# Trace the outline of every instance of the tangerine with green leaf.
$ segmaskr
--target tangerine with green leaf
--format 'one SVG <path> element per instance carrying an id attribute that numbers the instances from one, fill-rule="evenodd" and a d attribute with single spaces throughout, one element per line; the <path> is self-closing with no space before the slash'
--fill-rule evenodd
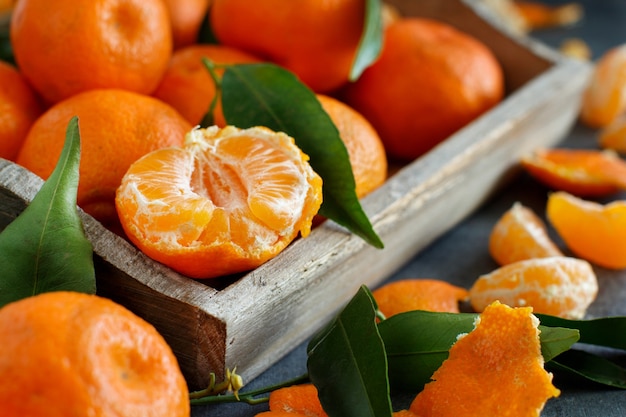
<path id="1" fill-rule="evenodd" d="M 222 44 L 240 49 L 289 69 L 314 91 L 320 93 L 329 93 L 347 83 L 364 27 L 365 15 L 365 0 L 332 0 L 328 1 L 310 0 L 295 1 L 289 0 L 270 0 L 249 2 L 249 0 L 213 0 L 210 12 L 210 22 L 215 35 Z"/>

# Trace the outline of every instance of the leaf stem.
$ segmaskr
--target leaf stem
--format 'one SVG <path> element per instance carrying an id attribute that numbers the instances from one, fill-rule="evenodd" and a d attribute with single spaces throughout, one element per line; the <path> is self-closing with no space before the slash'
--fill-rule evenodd
<path id="1" fill-rule="evenodd" d="M 301 376 L 262 388 L 244 393 L 221 395 L 198 396 L 199 391 L 190 393 L 190 401 L 191 405 L 200 405 L 235 402 L 243 402 L 252 405 L 263 403 L 269 401 L 269 396 L 265 396 L 258 398 L 254 398 L 263 394 L 268 394 L 273 391 L 285 387 L 308 382 L 309 380 L 308 374 L 301 375 Z"/>
<path id="2" fill-rule="evenodd" d="M 200 126 L 203 128 L 213 125 L 215 121 L 214 112 L 218 102 L 221 98 L 222 86 L 221 79 L 216 70 L 220 67 L 209 59 L 203 56 L 202 62 L 209 74 L 215 86 L 215 94 L 211 101 L 211 102 L 207 111 L 200 122 Z"/>

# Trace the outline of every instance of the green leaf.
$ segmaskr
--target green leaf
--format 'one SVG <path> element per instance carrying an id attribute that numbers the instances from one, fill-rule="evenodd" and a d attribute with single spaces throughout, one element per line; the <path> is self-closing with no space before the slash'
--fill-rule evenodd
<path id="1" fill-rule="evenodd" d="M 320 400 L 329 417 L 391 417 L 392 413 L 387 372 L 385 349 L 376 326 L 376 307 L 374 299 L 366 287 L 362 287 L 355 296 L 329 325 L 318 333 L 310 342 L 307 349 L 308 355 L 307 366 L 310 379 L 317 388 Z"/>
<path id="2" fill-rule="evenodd" d="M 375 247 L 382 248 L 383 243 L 373 229 L 356 196 L 354 179 L 347 150 L 333 122 L 321 106 L 314 93 L 297 79 L 292 73 L 276 65 L 275 64 L 240 64 L 227 66 L 222 78 L 221 88 L 223 112 L 227 123 L 242 128 L 257 126 L 265 126 L 276 131 L 282 131 L 293 137 L 298 145 L 310 158 L 311 167 L 323 178 L 323 201 L 320 214 L 347 228 Z"/>
<path id="3" fill-rule="evenodd" d="M 477 314 L 441 313 L 422 311 L 411 311 L 395 315 L 379 323 L 379 331 L 387 352 L 390 383 L 393 388 L 415 392 L 419 392 L 447 357 L 449 349 L 456 341 L 460 334 L 467 333 L 473 329 Z"/>
<path id="4" fill-rule="evenodd" d="M 540 314 L 536 314 L 543 325 L 556 327 L 556 326 L 579 330 L 580 334 L 580 342 L 594 345 L 614 348 L 626 350 L 626 316 L 607 317 L 587 320 L 571 320 L 549 315 Z"/>
<path id="5" fill-rule="evenodd" d="M 561 327 L 549 327 L 542 325 L 539 326 L 540 331 L 541 351 L 545 362 L 549 362 L 554 358 L 567 351 L 579 340 L 580 336 L 579 330 Z"/>
<path id="6" fill-rule="evenodd" d="M 76 206 L 76 196 L 79 176 L 78 171 L 80 156 L 80 139 L 78 125 L 78 120 L 75 116 L 68 124 L 65 145 L 54 171 L 25 210 L 0 233 L 0 264 L 2 268 L 0 275 L 0 306 L 26 297 L 45 292 L 61 290 L 70 290 L 91 293 L 95 293 L 95 275 L 92 246 L 85 236 Z"/>
<path id="7" fill-rule="evenodd" d="M 0 60 L 8 62 L 15 65 L 15 60 L 13 54 L 12 46 L 10 41 L 9 26 L 7 23 L 4 27 L 0 21 Z"/>
<path id="8" fill-rule="evenodd" d="M 615 388 L 626 389 L 626 368 L 620 366 L 606 358 L 581 350 L 570 350 L 562 354 L 556 359 L 552 361 L 548 364 L 549 369 L 555 372 L 567 372 L 597 383 Z"/>
<path id="9" fill-rule="evenodd" d="M 364 30 L 358 46 L 357 53 L 353 62 L 349 77 L 350 81 L 354 81 L 359 78 L 363 71 L 377 59 L 382 49 L 383 30 L 382 19 L 382 4 L 380 0 L 366 0 L 365 5 L 365 13 Z"/>
<path id="10" fill-rule="evenodd" d="M 412 311 L 392 316 L 379 324 L 379 331 L 387 350 L 390 383 L 393 388 L 412 391 L 420 391 L 447 357 L 449 350 L 461 334 L 468 333 L 474 329 L 474 323 L 479 314 L 467 313 L 445 313 L 422 311 Z M 578 330 L 559 328 L 549 328 L 540 325 L 540 338 L 542 353 L 547 361 L 571 347 L 578 339 Z"/>

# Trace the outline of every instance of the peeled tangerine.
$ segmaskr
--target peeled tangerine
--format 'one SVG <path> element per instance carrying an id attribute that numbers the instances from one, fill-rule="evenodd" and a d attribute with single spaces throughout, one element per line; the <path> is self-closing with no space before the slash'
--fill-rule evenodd
<path id="1" fill-rule="evenodd" d="M 597 278 L 590 264 L 584 260 L 564 256 L 546 257 L 519 261 L 506 265 L 490 273 L 480 276 L 470 289 L 470 302 L 473 308 L 479 312 L 484 310 L 488 305 L 497 300 L 512 307 L 531 306 L 534 312 L 574 319 L 580 319 L 584 316 L 589 305 L 595 300 L 598 290 Z"/>
<path id="2" fill-rule="evenodd" d="M 215 126 L 205 129 L 195 129 L 187 134 L 184 146 L 161 149 L 151 153 L 135 162 L 126 173 L 116 195 L 116 205 L 122 226 L 131 241 L 147 255 L 181 273 L 194 278 L 209 278 L 245 271 L 256 267 L 279 253 L 299 234 L 306 237 L 311 229 L 312 220 L 319 210 L 322 200 L 322 181 L 308 163 L 308 156 L 301 151 L 290 136 L 260 127 L 241 129 L 230 126 L 221 129 Z"/>
<path id="3" fill-rule="evenodd" d="M 569 248 L 578 256 L 600 266 L 611 269 L 621 269 L 626 268 L 626 201 L 617 200 L 605 205 L 579 198 L 564 192 L 550 194 L 547 205 L 547 215 L 549 220 Z"/>
<path id="4" fill-rule="evenodd" d="M 562 255 L 561 251 L 549 237 L 545 223 L 532 210 L 516 201 L 512 207 L 501 216 L 492 229 L 489 242 L 489 250 L 492 257 L 499 265 L 505 265 L 521 260 Z"/>
<path id="5" fill-rule="evenodd" d="M 539 337 L 538 320 L 533 314 L 531 307 L 512 308 L 496 301 L 488 306 L 476 321 L 474 330 L 460 337 L 450 349 L 448 358 L 432 376 L 433 381 L 425 385 L 424 390 L 417 395 L 410 406 L 410 411 L 421 417 L 475 417 L 496 416 L 539 417 L 547 399 L 560 395 L 560 391 L 552 384 L 552 374 L 545 372 Z"/>

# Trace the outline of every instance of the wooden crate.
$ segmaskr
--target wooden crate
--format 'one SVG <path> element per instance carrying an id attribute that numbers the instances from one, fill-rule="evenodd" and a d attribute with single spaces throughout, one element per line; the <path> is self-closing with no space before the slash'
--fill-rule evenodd
<path id="1" fill-rule="evenodd" d="M 400 169 L 379 189 L 362 201 L 363 205 L 386 249 L 375 249 L 332 222 L 327 222 L 312 232 L 308 238 L 297 240 L 277 257 L 251 272 L 236 278 L 204 282 L 188 279 L 151 260 L 87 215 L 83 215 L 86 232 L 94 247 L 99 292 L 126 306 L 155 325 L 171 345 L 192 388 L 204 387 L 211 371 L 222 377 L 225 367 L 236 367 L 247 381 L 262 372 L 317 330 L 353 295 L 361 284 L 376 286 L 428 244 L 469 215 L 516 173 L 520 156 L 538 147 L 554 145 L 566 135 L 578 113 L 580 94 L 590 72 L 590 65 L 567 59 L 531 40 L 512 37 L 476 2 L 456 0 L 389 1 L 405 14 L 434 17 L 448 22 L 480 39 L 494 51 L 503 66 L 507 82 L 507 97 L 500 105 L 454 135 L 423 157 Z M 8 161 L 0 160 L 0 229 L 17 216 L 32 199 L 43 182 L 35 175 Z"/>

